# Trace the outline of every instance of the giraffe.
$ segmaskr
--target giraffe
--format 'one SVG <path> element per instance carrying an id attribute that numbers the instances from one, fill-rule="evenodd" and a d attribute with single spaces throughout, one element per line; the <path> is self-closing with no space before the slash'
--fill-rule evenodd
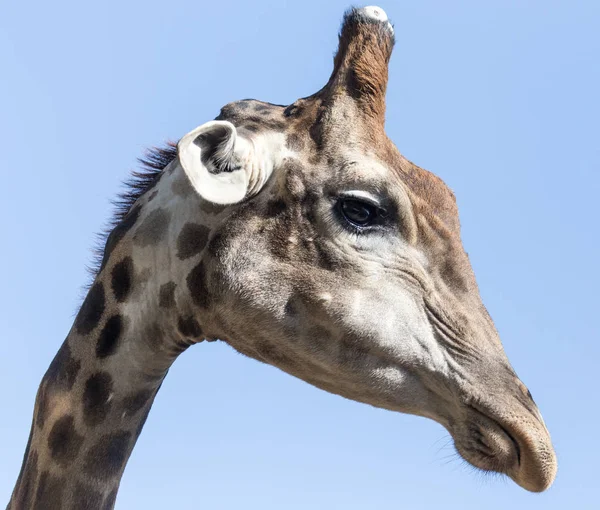
<path id="1" fill-rule="evenodd" d="M 106 240 L 97 273 L 71 329 L 42 380 L 36 397 L 32 427 L 21 468 L 8 509 L 113 509 L 121 476 L 169 367 L 182 352 L 198 342 L 222 340 L 249 357 L 268 363 L 321 389 L 382 408 L 431 418 L 447 428 L 461 457 L 479 469 L 504 473 L 526 490 L 543 491 L 552 484 L 558 468 L 549 433 L 529 391 L 511 368 L 493 323 L 482 302 L 470 263 L 461 242 L 458 212 L 454 195 L 438 177 L 406 160 L 384 133 L 385 95 L 395 32 L 383 9 L 374 6 L 351 9 L 344 15 L 332 75 L 322 89 L 285 107 L 251 99 L 224 105 L 218 117 L 185 134 L 176 145 L 150 152 L 144 174 L 138 174 Z"/>

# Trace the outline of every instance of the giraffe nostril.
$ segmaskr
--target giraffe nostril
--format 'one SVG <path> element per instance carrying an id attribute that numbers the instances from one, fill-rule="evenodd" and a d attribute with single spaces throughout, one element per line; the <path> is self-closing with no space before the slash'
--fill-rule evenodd
<path id="1" fill-rule="evenodd" d="M 524 383 L 517 379 L 517 385 L 524 396 L 526 396 L 529 400 L 535 404 L 535 402 L 532 395 L 530 391 Z"/>

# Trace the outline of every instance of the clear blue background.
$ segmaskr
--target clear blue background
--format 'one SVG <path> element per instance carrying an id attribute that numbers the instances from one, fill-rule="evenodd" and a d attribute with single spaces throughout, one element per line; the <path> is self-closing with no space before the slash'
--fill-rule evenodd
<path id="1" fill-rule="evenodd" d="M 464 243 L 472 261 L 485 302 L 495 320 L 512 364 L 531 390 L 546 419 L 559 455 L 559 474 L 553 489 L 541 495 L 529 494 L 508 480 L 480 475 L 454 457 L 443 428 L 427 420 L 379 410 L 324 393 L 273 368 L 242 357 L 223 344 L 198 345 L 179 359 L 169 374 L 127 468 L 117 502 L 119 509 L 356 509 L 379 508 L 428 509 L 598 509 L 598 463 L 599 257 L 598 198 L 600 194 L 600 1 L 422 1 L 380 2 L 396 26 L 397 44 L 390 66 L 387 131 L 407 158 L 439 174 L 455 191 L 461 212 Z M 345 1 L 165 1 L 41 2 L 1 2 L 0 7 L 1 280 L 0 309 L 0 501 L 7 501 L 20 467 L 38 382 L 68 330 L 80 301 L 94 237 L 111 214 L 109 202 L 145 147 L 179 136 L 217 115 L 223 103 L 249 97 L 286 104 L 316 91 L 328 79 Z"/>

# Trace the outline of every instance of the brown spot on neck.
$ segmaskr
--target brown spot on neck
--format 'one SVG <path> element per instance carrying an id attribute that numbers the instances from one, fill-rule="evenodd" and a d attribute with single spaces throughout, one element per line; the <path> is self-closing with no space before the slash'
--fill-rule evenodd
<path id="1" fill-rule="evenodd" d="M 133 237 L 134 243 L 139 246 L 144 247 L 156 244 L 163 240 L 168 228 L 171 214 L 165 209 L 160 208 L 152 211 L 148 215 L 137 229 Z"/>

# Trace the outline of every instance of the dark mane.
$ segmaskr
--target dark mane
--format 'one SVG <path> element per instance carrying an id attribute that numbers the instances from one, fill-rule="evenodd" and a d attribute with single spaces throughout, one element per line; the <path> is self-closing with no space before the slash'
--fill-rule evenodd
<path id="1" fill-rule="evenodd" d="M 114 211 L 112 217 L 107 225 L 97 237 L 92 265 L 88 268 L 93 280 L 101 269 L 106 244 L 109 236 L 115 227 L 121 223 L 136 201 L 156 184 L 164 168 L 177 157 L 177 144 L 173 142 L 167 142 L 166 146 L 147 149 L 143 157 L 138 158 L 139 169 L 132 171 L 130 177 L 123 182 L 124 190 L 111 202 L 114 207 Z"/>

